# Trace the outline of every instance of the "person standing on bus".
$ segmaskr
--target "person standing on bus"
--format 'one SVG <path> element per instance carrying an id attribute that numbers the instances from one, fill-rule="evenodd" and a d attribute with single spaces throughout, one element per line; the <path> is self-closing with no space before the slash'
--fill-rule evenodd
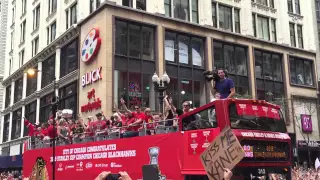
<path id="1" fill-rule="evenodd" d="M 208 84 L 211 90 L 212 95 L 217 98 L 218 96 L 218 99 L 222 99 L 231 98 L 235 95 L 235 88 L 234 83 L 232 79 L 228 78 L 224 70 L 223 69 L 219 69 L 218 71 L 219 81 L 215 82 L 214 80 L 214 87 L 212 87 L 211 83 L 209 80 Z"/>

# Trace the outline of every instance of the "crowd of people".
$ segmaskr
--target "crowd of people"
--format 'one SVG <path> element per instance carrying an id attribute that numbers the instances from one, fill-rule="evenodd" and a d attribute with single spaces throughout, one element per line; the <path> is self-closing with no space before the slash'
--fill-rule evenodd
<path id="1" fill-rule="evenodd" d="M 0 173 L 0 180 L 22 180 L 22 172 L 17 170 L 12 170 L 14 171 L 5 171 Z"/>
<path id="2" fill-rule="evenodd" d="M 177 127 L 178 123 L 177 117 L 185 112 L 189 112 L 191 109 L 191 104 L 188 102 L 183 103 L 183 109 L 181 110 L 176 108 L 172 103 L 172 98 L 167 96 L 164 99 L 165 109 L 164 113 L 152 112 L 150 108 L 146 108 L 143 112 L 140 106 L 134 106 L 134 112 L 128 109 L 124 100 L 120 99 L 121 107 L 123 111 L 122 112 L 117 108 L 115 113 L 110 117 L 105 116 L 102 111 L 96 114 L 95 118 L 90 116 L 85 119 L 80 117 L 75 120 L 69 115 L 59 111 L 56 118 L 50 117 L 47 123 L 43 123 L 40 125 L 31 123 L 26 119 L 24 119 L 24 123 L 28 130 L 28 136 L 45 141 L 49 141 L 55 137 L 59 140 L 60 143 L 68 144 L 75 140 L 82 140 L 85 138 L 90 138 L 103 136 L 113 134 L 115 134 L 120 137 L 131 137 L 138 136 L 140 131 L 144 130 L 147 135 L 151 135 L 156 134 L 155 128 L 159 126 L 168 127 Z M 114 107 L 117 107 L 116 103 Z M 55 123 L 55 129 L 54 126 L 54 121 Z"/>

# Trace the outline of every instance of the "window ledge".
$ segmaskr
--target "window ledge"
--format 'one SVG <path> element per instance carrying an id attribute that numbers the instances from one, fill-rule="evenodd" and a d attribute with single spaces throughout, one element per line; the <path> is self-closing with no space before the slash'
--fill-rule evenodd
<path id="1" fill-rule="evenodd" d="M 298 14 L 293 14 L 295 13 L 288 12 L 289 17 L 291 17 L 293 22 L 296 22 L 298 20 L 302 20 L 303 18 L 304 17 Z"/>
<path id="2" fill-rule="evenodd" d="M 32 5 L 34 5 L 40 0 L 34 0 L 32 3 Z"/>
<path id="3" fill-rule="evenodd" d="M 25 17 L 26 13 L 26 11 L 20 16 L 20 20 L 21 20 Z"/>
<path id="4" fill-rule="evenodd" d="M 255 8 L 266 11 L 270 11 L 272 13 L 276 13 L 277 11 L 277 9 L 267 6 L 254 2 L 251 2 L 251 6 L 254 8 Z"/>
<path id="5" fill-rule="evenodd" d="M 20 42 L 20 44 L 18 46 L 19 48 L 23 46 L 25 43 L 25 41 L 24 41 Z"/>
<path id="6" fill-rule="evenodd" d="M 55 16 L 57 11 L 55 9 L 55 11 L 50 13 L 46 19 L 47 22 L 51 21 L 49 20 L 51 19 Z"/>
<path id="7" fill-rule="evenodd" d="M 15 25 L 15 23 L 14 21 L 10 27 L 12 29 L 14 29 Z"/>
<path id="8" fill-rule="evenodd" d="M 33 30 L 31 34 L 32 36 L 38 32 L 39 30 L 39 25 L 37 28 Z"/>
<path id="9" fill-rule="evenodd" d="M 14 55 L 13 54 L 13 48 L 9 53 L 10 56 Z"/>
<path id="10" fill-rule="evenodd" d="M 316 88 L 313 84 L 313 86 L 303 85 L 295 84 L 290 82 L 290 85 L 296 87 L 310 89 L 317 89 L 317 86 Z"/>

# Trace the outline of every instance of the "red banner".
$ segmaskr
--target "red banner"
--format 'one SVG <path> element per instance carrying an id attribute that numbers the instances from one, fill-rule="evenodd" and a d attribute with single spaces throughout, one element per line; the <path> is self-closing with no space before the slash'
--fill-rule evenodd
<path id="1" fill-rule="evenodd" d="M 260 105 L 248 104 L 244 104 L 238 103 L 237 106 L 237 111 L 238 115 L 254 116 L 259 117 L 265 117 L 277 119 L 279 120 L 280 119 L 279 110 L 276 109 L 271 107 Z"/>
<path id="2" fill-rule="evenodd" d="M 153 136 L 138 137 L 87 143 L 85 144 L 77 144 L 65 146 L 56 146 L 56 179 L 64 179 L 68 178 L 77 179 L 94 179 L 101 171 L 110 171 L 113 173 L 117 173 L 120 171 L 127 171 L 132 179 L 142 179 L 142 166 L 150 163 L 159 165 L 162 176 L 166 176 L 166 179 L 176 180 L 183 179 L 181 172 L 180 152 L 182 145 L 182 133 L 174 133 L 170 134 L 166 134 Z M 52 148 L 48 148 L 44 149 L 30 150 L 24 153 L 23 165 L 24 177 L 28 177 L 31 179 L 36 179 L 40 176 L 47 180 L 52 179 Z"/>

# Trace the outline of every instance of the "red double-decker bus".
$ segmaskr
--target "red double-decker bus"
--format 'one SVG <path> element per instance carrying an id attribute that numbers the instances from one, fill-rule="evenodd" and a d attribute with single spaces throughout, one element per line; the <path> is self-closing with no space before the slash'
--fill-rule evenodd
<path id="1" fill-rule="evenodd" d="M 79 142 L 68 145 L 56 147 L 55 163 L 56 162 L 55 174 L 56 179 L 65 179 L 69 178 L 78 179 L 93 179 L 102 171 L 110 171 L 115 174 L 121 171 L 127 171 L 132 179 L 142 179 L 142 166 L 148 164 L 157 164 L 161 172 L 161 179 L 186 180 L 195 180 L 206 179 L 206 173 L 200 160 L 200 155 L 221 131 L 225 127 L 230 126 L 242 145 L 245 152 L 245 157 L 233 170 L 234 175 L 233 179 L 269 179 L 271 175 L 281 176 L 284 179 L 291 179 L 291 143 L 290 138 L 286 131 L 286 127 L 284 119 L 279 106 L 268 103 L 264 101 L 235 99 L 228 99 L 224 100 L 217 100 L 194 110 L 179 117 L 179 127 L 165 126 L 159 125 L 156 129 L 156 135 L 147 135 L 141 132 L 139 137 L 123 138 L 110 134 L 105 137 L 106 140 L 89 142 Z M 38 178 L 47 179 L 52 179 L 52 147 L 27 150 L 24 154 L 23 165 L 23 175 L 32 179 Z"/>

